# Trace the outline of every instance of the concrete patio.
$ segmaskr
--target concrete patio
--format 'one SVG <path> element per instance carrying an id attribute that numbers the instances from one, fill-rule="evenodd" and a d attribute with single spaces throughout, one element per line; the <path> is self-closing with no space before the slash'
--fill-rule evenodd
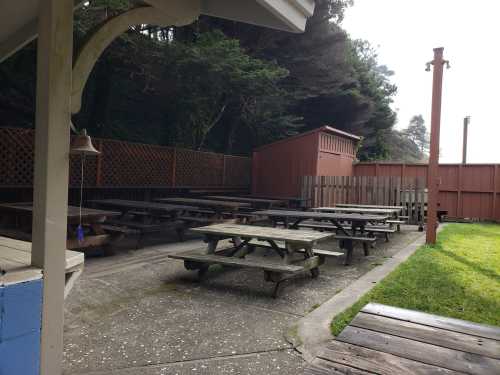
<path id="1" fill-rule="evenodd" d="M 119 375 L 140 374 L 301 374 L 305 364 L 300 355 L 285 338 L 295 335 L 290 328 L 294 323 L 370 270 L 376 267 L 421 236 L 415 227 L 405 226 L 385 244 L 381 239 L 369 257 L 363 257 L 361 249 L 357 249 L 351 266 L 342 266 L 342 259 L 330 259 L 323 265 L 318 280 L 308 276 L 287 281 L 277 299 L 271 299 L 272 284 L 264 282 L 261 271 L 242 269 L 225 269 L 215 266 L 211 268 L 205 280 L 199 282 L 195 273 L 184 269 L 182 262 L 167 258 L 167 254 L 204 246 L 200 240 L 193 238 L 184 243 L 173 243 L 174 239 L 150 238 L 145 248 L 135 251 L 118 248 L 113 256 L 87 258 L 85 272 L 66 301 L 64 365 L 65 374 L 115 374 Z M 325 243 L 323 247 L 337 246 L 332 243 Z"/>

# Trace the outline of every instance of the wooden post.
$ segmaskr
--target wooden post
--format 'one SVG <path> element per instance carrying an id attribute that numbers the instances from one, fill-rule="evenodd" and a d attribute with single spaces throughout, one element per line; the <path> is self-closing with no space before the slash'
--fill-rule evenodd
<path id="1" fill-rule="evenodd" d="M 173 150 L 173 154 L 172 169 L 172 187 L 175 187 L 176 185 L 176 174 L 177 150 L 174 146 Z"/>
<path id="2" fill-rule="evenodd" d="M 434 244 L 436 241 L 437 217 L 437 204 L 439 184 L 438 177 L 439 148 L 440 132 L 441 107 L 442 89 L 443 67 L 446 62 L 443 58 L 443 52 L 444 48 L 434 48 L 434 59 L 430 64 L 434 65 L 433 78 L 432 103 L 431 118 L 431 133 L 429 162 L 428 173 L 428 195 L 427 218 L 426 244 Z"/>
<path id="3" fill-rule="evenodd" d="M 458 165 L 457 193 L 457 205 L 456 207 L 457 217 L 462 218 L 463 218 L 463 201 L 462 196 L 463 176 L 463 169 L 462 165 Z"/>
<path id="4" fill-rule="evenodd" d="M 100 187 L 102 184 L 102 167 L 103 147 L 103 141 L 100 139 L 98 142 L 98 149 L 101 153 L 96 156 L 96 186 Z"/>
<path id="5" fill-rule="evenodd" d="M 31 265 L 43 269 L 43 297 L 40 366 L 40 375 L 61 375 L 62 369 L 65 268 L 65 251 L 66 247 L 70 125 L 70 99 L 72 83 L 73 19 L 73 2 L 65 0 L 45 0 L 39 6 L 37 58 L 37 83 L 34 175 L 32 253 Z"/>
<path id="6" fill-rule="evenodd" d="M 223 164 L 222 181 L 222 186 L 225 186 L 226 180 L 226 155 L 223 155 Z"/>
<path id="7" fill-rule="evenodd" d="M 493 177 L 493 196 L 492 209 L 493 211 L 492 216 L 494 220 L 496 220 L 500 221 L 500 214 L 497 218 L 496 214 L 498 201 L 497 200 L 497 193 L 498 195 L 500 189 L 497 186 L 497 179 L 499 179 L 500 173 L 498 164 L 497 164 L 493 166 L 494 170 Z"/>

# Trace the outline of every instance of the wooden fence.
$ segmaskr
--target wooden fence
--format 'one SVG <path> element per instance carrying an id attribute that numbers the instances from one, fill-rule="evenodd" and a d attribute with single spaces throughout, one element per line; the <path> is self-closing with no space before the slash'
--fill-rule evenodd
<path id="1" fill-rule="evenodd" d="M 404 215 L 409 216 L 409 223 L 421 223 L 427 200 L 426 181 L 421 177 L 412 177 L 404 178 L 392 176 L 383 177 L 365 176 L 304 176 L 302 180 L 302 197 L 307 198 L 312 207 L 327 206 L 333 206 L 340 203 L 382 205 L 400 205 L 404 207 Z"/>
<path id="2" fill-rule="evenodd" d="M 496 221 L 500 221 L 500 164 L 439 164 L 439 189 L 438 202 L 440 209 L 447 210 L 449 218 Z M 427 164 L 381 163 L 359 163 L 354 166 L 354 175 L 379 177 L 384 176 L 396 176 L 402 178 L 420 177 L 427 180 Z"/>
<path id="3" fill-rule="evenodd" d="M 165 147 L 103 139 L 93 139 L 93 143 L 102 153 L 96 157 L 88 157 L 85 164 L 84 185 L 88 188 L 137 188 L 188 187 L 208 187 L 208 186 L 249 188 L 251 180 L 251 158 L 234 156 L 169 147 Z M 33 155 L 34 133 L 33 129 L 11 128 L 0 128 L 0 188 L 30 188 L 33 183 Z M 80 186 L 81 175 L 80 156 L 70 156 L 70 187 Z"/>

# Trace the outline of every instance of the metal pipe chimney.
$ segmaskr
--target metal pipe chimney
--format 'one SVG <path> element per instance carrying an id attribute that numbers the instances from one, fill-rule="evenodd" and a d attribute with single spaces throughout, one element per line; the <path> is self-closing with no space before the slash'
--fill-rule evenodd
<path id="1" fill-rule="evenodd" d="M 466 164 L 467 162 L 467 146 L 468 130 L 468 126 L 470 122 L 470 116 L 466 116 L 464 119 L 463 126 L 463 151 L 462 164 Z"/>

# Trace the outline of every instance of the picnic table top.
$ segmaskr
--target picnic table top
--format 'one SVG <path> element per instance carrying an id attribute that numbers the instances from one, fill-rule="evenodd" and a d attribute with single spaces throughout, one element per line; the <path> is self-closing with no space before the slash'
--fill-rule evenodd
<path id="1" fill-rule="evenodd" d="M 500 374 L 500 327 L 487 325 L 374 303 L 369 303 L 360 311 L 346 328 L 332 341 L 324 349 L 305 370 L 304 374 L 313 375 L 331 374 L 330 368 L 335 368 L 335 374 L 366 374 L 370 373 L 389 374 Z"/>
<path id="2" fill-rule="evenodd" d="M 172 198 L 162 198 L 156 199 L 157 202 L 176 203 L 191 206 L 217 208 L 222 208 L 227 209 L 236 210 L 243 207 L 250 207 L 250 203 L 234 202 L 216 200 L 202 199 L 192 198 L 174 197 Z"/>
<path id="3" fill-rule="evenodd" d="M 88 202 L 99 204 L 99 205 L 115 207 L 120 208 L 143 209 L 169 212 L 176 211 L 180 211 L 190 209 L 192 209 L 192 206 L 180 205 L 168 204 L 155 202 L 145 201 L 122 200 L 120 199 L 105 199 L 101 200 L 91 200 Z"/>
<path id="4" fill-rule="evenodd" d="M 379 205 L 359 204 L 337 204 L 334 206 L 339 207 L 348 207 L 357 208 L 355 207 L 364 208 L 383 209 L 390 209 L 403 210 L 404 207 L 402 206 Z"/>
<path id="5" fill-rule="evenodd" d="M 311 209 L 318 212 L 335 212 L 333 213 L 340 212 L 350 213 L 369 214 L 382 214 L 391 215 L 396 214 L 400 211 L 399 209 L 381 208 L 372 208 L 350 207 L 319 207 Z"/>
<path id="6" fill-rule="evenodd" d="M 81 211 L 82 219 L 88 222 L 98 221 L 104 218 L 109 217 L 119 216 L 122 214 L 120 212 L 104 210 L 94 209 L 82 207 Z M 15 203 L 6 203 L 0 204 L 0 212 L 11 212 L 24 214 L 31 215 L 33 210 L 33 202 L 17 202 Z M 69 222 L 73 222 L 79 219 L 80 213 L 80 208 L 76 206 L 68 206 L 68 210 L 67 217 Z"/>
<path id="7" fill-rule="evenodd" d="M 346 213 L 338 212 L 340 213 L 318 212 L 307 211 L 287 210 L 264 210 L 255 212 L 256 215 L 259 215 L 273 217 L 284 217 L 293 218 L 314 219 L 333 220 L 346 221 L 360 221 L 383 222 L 389 218 L 387 215 L 366 215 L 350 213 Z"/>
<path id="8" fill-rule="evenodd" d="M 190 231 L 211 235 L 221 235 L 231 237 L 247 237 L 265 240 L 273 240 L 306 244 L 313 244 L 319 241 L 334 237 L 335 233 L 327 232 L 303 231 L 277 228 L 246 225 L 221 223 L 192 229 Z"/>
<path id="9" fill-rule="evenodd" d="M 228 196 L 210 195 L 212 196 L 206 196 L 206 198 L 216 200 L 220 200 L 233 202 L 254 203 L 260 203 L 273 205 L 283 205 L 287 203 L 285 200 L 275 199 L 270 199 L 250 197 Z"/>
<path id="10" fill-rule="evenodd" d="M 310 199 L 312 198 L 298 197 L 291 197 L 275 196 L 265 195 L 261 195 L 255 194 L 257 195 L 251 195 L 247 197 L 254 198 L 264 199 L 279 200 L 289 201 L 300 202 L 304 202 L 312 200 Z"/>
<path id="11" fill-rule="evenodd" d="M 23 241 L 0 236 L 0 269 L 6 273 L 0 275 L 0 286 L 21 282 L 38 279 L 42 276 L 42 270 L 38 268 L 31 266 L 31 242 Z M 82 266 L 84 262 L 84 254 L 76 251 L 66 250 L 65 254 L 66 262 L 66 271 Z"/>

